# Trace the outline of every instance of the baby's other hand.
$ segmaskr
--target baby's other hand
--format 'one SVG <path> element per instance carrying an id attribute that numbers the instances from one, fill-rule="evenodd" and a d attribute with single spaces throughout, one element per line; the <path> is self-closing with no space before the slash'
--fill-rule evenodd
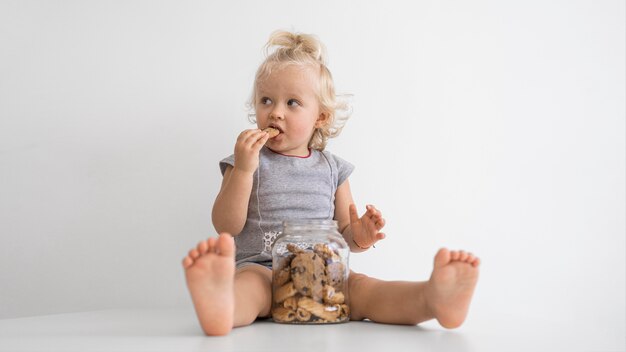
<path id="1" fill-rule="evenodd" d="M 351 204 L 349 208 L 352 239 L 356 246 L 362 249 L 366 249 L 372 246 L 377 242 L 385 238 L 385 234 L 379 231 L 385 226 L 385 221 L 380 211 L 372 205 L 367 205 L 365 214 L 359 218 L 355 204 Z"/>
<path id="2" fill-rule="evenodd" d="M 269 134 L 259 129 L 250 129 L 244 131 L 239 135 L 235 145 L 235 163 L 234 168 L 245 172 L 254 173 L 258 167 L 259 163 L 259 154 L 260 150 L 269 138 Z"/>

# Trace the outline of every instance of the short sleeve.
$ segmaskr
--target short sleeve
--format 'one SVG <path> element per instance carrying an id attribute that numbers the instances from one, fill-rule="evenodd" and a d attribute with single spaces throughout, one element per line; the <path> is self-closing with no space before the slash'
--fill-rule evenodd
<path id="1" fill-rule="evenodd" d="M 221 160 L 219 164 L 222 175 L 224 175 L 228 167 L 229 166 L 234 167 L 235 161 L 234 154 L 233 154 Z"/>
<path id="2" fill-rule="evenodd" d="M 335 155 L 329 153 L 331 157 L 334 161 L 336 165 L 338 173 L 338 179 L 337 188 L 350 176 L 354 169 L 354 165 L 339 157 Z"/>

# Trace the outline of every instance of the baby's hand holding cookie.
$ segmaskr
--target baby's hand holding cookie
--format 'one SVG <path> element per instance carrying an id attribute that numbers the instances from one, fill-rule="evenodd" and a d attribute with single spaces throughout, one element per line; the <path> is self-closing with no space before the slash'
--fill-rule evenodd
<path id="1" fill-rule="evenodd" d="M 238 137 L 235 146 L 235 163 L 234 167 L 239 170 L 252 173 L 258 168 L 259 160 L 259 154 L 260 150 L 269 138 L 269 134 L 257 129 L 250 129 L 242 132 Z"/>

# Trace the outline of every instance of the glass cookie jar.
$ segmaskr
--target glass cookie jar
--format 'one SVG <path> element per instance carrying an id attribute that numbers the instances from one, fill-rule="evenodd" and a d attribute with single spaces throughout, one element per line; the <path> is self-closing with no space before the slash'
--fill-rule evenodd
<path id="1" fill-rule="evenodd" d="M 338 230 L 336 221 L 326 220 L 322 221 L 292 221 L 284 222 L 282 235 L 277 238 L 272 248 L 273 262 L 273 278 L 272 317 L 275 322 L 297 324 L 323 324 L 348 322 L 350 315 L 348 302 L 349 248 Z"/>

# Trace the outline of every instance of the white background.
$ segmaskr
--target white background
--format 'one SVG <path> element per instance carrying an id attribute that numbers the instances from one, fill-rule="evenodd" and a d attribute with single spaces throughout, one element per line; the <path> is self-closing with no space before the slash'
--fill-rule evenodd
<path id="1" fill-rule="evenodd" d="M 285 29 L 317 34 L 328 48 L 330 66 L 339 92 L 353 94 L 353 115 L 340 137 L 331 141 L 327 149 L 357 165 L 350 182 L 361 212 L 368 202 L 380 207 L 387 221 L 387 238 L 368 253 L 351 256 L 352 269 L 385 279 L 427 280 L 435 251 L 442 246 L 468 249 L 481 257 L 483 265 L 472 311 L 493 312 L 494 322 L 503 311 L 550 320 L 569 320 L 594 325 L 623 346 L 625 323 L 625 13 L 624 1 L 434 1 L 408 2 L 316 1 L 302 4 L 289 1 L 2 1 L 0 10 L 0 318 L 112 308 L 189 307 L 180 259 L 200 240 L 214 234 L 209 214 L 221 180 L 217 161 L 231 153 L 237 133 L 249 126 L 245 106 L 264 44 L 272 30 Z"/>

